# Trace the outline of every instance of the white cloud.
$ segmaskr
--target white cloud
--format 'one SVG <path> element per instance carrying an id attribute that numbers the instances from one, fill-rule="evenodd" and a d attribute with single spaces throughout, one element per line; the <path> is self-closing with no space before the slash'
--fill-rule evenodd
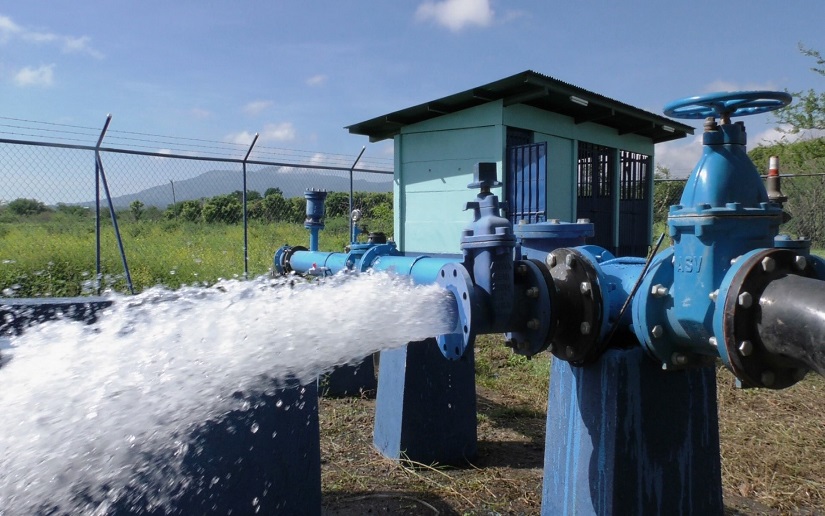
<path id="1" fill-rule="evenodd" d="M 88 36 L 76 37 L 67 36 L 62 38 L 62 51 L 65 53 L 85 53 L 97 59 L 101 59 L 105 56 L 100 52 L 90 46 L 91 39 Z"/>
<path id="2" fill-rule="evenodd" d="M 294 127 L 291 122 L 283 122 L 278 124 L 266 124 L 263 131 L 259 134 L 264 141 L 290 141 L 295 139 L 296 132 Z"/>
<path id="3" fill-rule="evenodd" d="M 266 124 L 263 129 L 259 134 L 258 143 L 269 141 L 270 142 L 281 142 L 295 140 L 296 132 L 291 122 L 283 122 L 276 124 Z M 228 142 L 243 145 L 250 145 L 254 137 L 254 133 L 247 131 L 243 131 L 227 135 L 224 139 Z"/>
<path id="4" fill-rule="evenodd" d="M 26 67 L 17 72 L 14 77 L 15 82 L 19 87 L 40 86 L 47 87 L 53 84 L 54 77 L 53 70 L 55 66 L 53 63 L 49 65 L 44 65 L 37 68 Z"/>
<path id="5" fill-rule="evenodd" d="M 9 18 L 5 16 L 0 15 L 0 43 L 7 41 L 11 37 L 19 33 L 22 29 Z"/>
<path id="6" fill-rule="evenodd" d="M 209 110 L 195 107 L 197 108 L 192 108 L 189 112 L 191 116 L 197 119 L 205 119 L 210 118 L 212 114 Z"/>
<path id="7" fill-rule="evenodd" d="M 102 59 L 105 55 L 90 45 L 91 38 L 87 36 L 71 36 L 63 35 L 47 32 L 42 32 L 22 27 L 14 22 L 10 17 L 0 15 L 0 43 L 5 43 L 14 38 L 18 38 L 25 42 L 37 44 L 58 44 L 64 53 L 84 53 L 98 59 Z"/>
<path id="8" fill-rule="evenodd" d="M 306 80 L 306 85 L 313 87 L 320 86 L 326 83 L 328 78 L 327 76 L 322 74 L 318 74 L 311 77 Z"/>
<path id="9" fill-rule="evenodd" d="M 418 21 L 432 21 L 447 28 L 453 32 L 457 32 L 468 26 L 474 25 L 481 27 L 489 26 L 494 18 L 494 12 L 490 5 L 490 0 L 428 0 L 418 6 L 415 16 Z"/>
<path id="10" fill-rule="evenodd" d="M 248 115 L 252 116 L 256 116 L 268 108 L 273 105 L 273 102 L 268 100 L 258 100 L 247 103 L 243 108 L 243 112 Z"/>
<path id="11" fill-rule="evenodd" d="M 770 83 L 739 83 L 731 81 L 716 80 L 705 86 L 704 91 L 710 93 L 710 92 L 737 91 L 776 91 L 778 88 L 776 84 Z"/>
<path id="12" fill-rule="evenodd" d="M 247 131 L 241 131 L 241 132 L 229 134 L 224 139 L 228 142 L 235 144 L 244 145 L 250 145 L 254 137 L 254 133 Z"/>
<path id="13" fill-rule="evenodd" d="M 657 144 L 655 147 L 655 162 L 657 166 L 669 169 L 671 178 L 687 177 L 699 161 L 702 155 L 702 134 L 691 138 L 678 140 Z"/>

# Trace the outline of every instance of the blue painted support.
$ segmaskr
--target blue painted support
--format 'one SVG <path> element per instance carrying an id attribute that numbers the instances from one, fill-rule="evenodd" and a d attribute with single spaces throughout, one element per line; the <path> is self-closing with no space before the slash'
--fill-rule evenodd
<path id="1" fill-rule="evenodd" d="M 711 367 L 666 372 L 639 347 L 625 350 L 609 349 L 597 363 L 577 368 L 561 360 L 553 360 L 550 382 L 545 452 L 542 515 L 566 515 L 685 514 L 704 515 L 723 514 L 715 370 Z"/>
<path id="2" fill-rule="evenodd" d="M 194 432 L 188 454 L 184 459 L 184 471 L 190 478 L 172 507 L 164 509 L 181 514 L 228 514 L 321 515 L 321 501 L 320 437 L 318 414 L 318 397 L 316 385 L 298 386 L 293 383 L 270 394 L 250 397 L 252 408 L 246 411 L 233 411 L 218 421 L 208 421 Z M 253 424 L 257 425 L 257 430 L 252 432 Z"/>
<path id="3" fill-rule="evenodd" d="M 336 397 L 359 396 L 377 391 L 377 381 L 373 355 L 369 355 L 356 365 L 344 365 L 336 367 L 330 372 L 320 377 L 318 383 L 320 395 L 326 397 Z"/>
<path id="4" fill-rule="evenodd" d="M 21 334 L 29 325 L 50 321 L 63 317 L 78 321 L 94 322 L 97 318 L 97 313 L 113 304 L 111 299 L 100 297 L 55 297 L 53 298 L 0 298 L 0 335 L 7 334 Z"/>
<path id="5" fill-rule="evenodd" d="M 474 358 L 474 350 L 470 346 L 459 360 L 445 360 L 433 338 L 422 342 L 410 343 L 406 347 L 381 352 L 379 371 L 379 389 L 377 394 L 373 445 L 386 457 L 397 460 L 409 460 L 425 464 L 464 464 L 476 454 L 477 427 Z"/>
<path id="6" fill-rule="evenodd" d="M 251 409 L 232 411 L 218 420 L 205 421 L 189 436 L 188 449 L 183 465 L 184 476 L 172 502 L 148 510 L 154 493 L 150 486 L 139 485 L 147 493 L 127 492 L 112 508 L 112 513 L 123 514 L 246 514 L 321 515 L 320 435 L 318 413 L 318 395 L 316 383 L 302 387 L 295 381 L 290 381 L 264 394 L 251 395 L 235 394 L 249 402 Z M 97 312 L 110 305 L 112 300 L 101 298 L 0 299 L 0 334 L 19 333 L 32 324 L 49 321 L 61 316 L 92 322 L 97 318 Z"/>

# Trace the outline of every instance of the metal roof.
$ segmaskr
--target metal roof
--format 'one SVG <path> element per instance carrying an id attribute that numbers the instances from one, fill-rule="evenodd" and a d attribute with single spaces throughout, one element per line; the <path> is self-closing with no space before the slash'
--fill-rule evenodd
<path id="1" fill-rule="evenodd" d="M 350 133 L 369 136 L 373 142 L 393 137 L 399 133 L 402 127 L 502 99 L 506 106 L 520 103 L 573 118 L 576 123 L 592 122 L 616 129 L 619 134 L 636 134 L 648 138 L 657 143 L 683 138 L 694 131 L 692 127 L 629 105 L 533 71 L 528 70 L 485 85 L 357 123 L 346 127 Z"/>

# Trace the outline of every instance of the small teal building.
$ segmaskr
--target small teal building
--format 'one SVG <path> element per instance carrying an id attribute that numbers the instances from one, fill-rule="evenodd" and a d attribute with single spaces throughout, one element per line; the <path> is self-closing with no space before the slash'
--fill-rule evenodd
<path id="1" fill-rule="evenodd" d="M 512 221 L 540 222 L 555 219 L 571 222 L 585 217 L 595 223 L 593 243 L 622 255 L 644 255 L 650 242 L 655 144 L 691 135 L 694 128 L 530 70 L 484 85 L 348 126 L 349 133 L 369 136 L 371 142 L 394 139 L 394 198 L 395 220 L 394 237 L 400 251 L 407 253 L 458 253 L 461 231 L 472 218 L 462 208 L 475 194 L 466 190 L 477 162 L 496 162 L 504 187 L 496 194 L 507 200 L 508 214 Z"/>

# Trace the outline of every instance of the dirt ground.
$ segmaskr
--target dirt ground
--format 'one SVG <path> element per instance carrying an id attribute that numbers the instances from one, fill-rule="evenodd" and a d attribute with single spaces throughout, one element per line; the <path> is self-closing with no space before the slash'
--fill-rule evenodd
<path id="1" fill-rule="evenodd" d="M 331 516 L 378 515 L 532 515 L 540 513 L 541 501 L 545 414 L 539 404 L 514 403 L 512 394 L 503 395 L 498 389 L 478 385 L 478 455 L 473 463 L 459 468 L 434 467 L 420 464 L 404 465 L 381 456 L 371 444 L 375 401 L 369 397 L 336 399 L 322 398 L 320 405 L 322 467 L 323 514 Z M 771 437 L 770 419 L 784 429 L 783 415 L 770 406 L 756 417 L 748 416 L 762 395 L 747 391 L 728 392 L 726 385 L 720 385 L 720 412 L 722 440 L 724 497 L 727 515 L 747 516 L 760 515 L 810 515 L 825 514 L 817 485 L 808 494 L 784 493 L 790 487 L 781 483 L 775 470 L 772 478 L 762 481 L 767 474 L 759 470 L 759 450 L 752 441 L 747 447 L 725 446 L 725 440 L 736 440 L 736 431 L 754 431 L 746 425 L 759 425 L 765 429 L 765 441 L 773 441 L 774 453 L 783 440 Z M 813 453 L 803 447 L 799 452 L 814 462 L 823 454 L 820 446 Z M 824 444 L 824 427 L 814 431 L 814 445 Z M 815 463 L 813 472 L 804 472 L 816 485 L 819 465 Z M 805 481 L 795 477 L 788 485 L 803 484 L 797 491 L 804 488 Z M 815 384 L 813 395 L 819 396 L 820 381 Z M 798 461 L 802 459 L 789 455 L 785 460 Z M 795 443 L 788 451 L 795 453 L 799 445 Z M 800 404 L 791 398 L 790 405 Z M 811 400 L 811 392 L 804 397 Z"/>
<path id="2" fill-rule="evenodd" d="M 380 455 L 372 445 L 374 399 L 321 399 L 323 514 L 329 516 L 384 515 L 533 515 L 540 512 L 544 439 L 544 418 L 542 414 L 510 413 L 505 425 L 498 418 L 502 404 L 496 401 L 496 394 L 480 387 L 478 403 L 479 418 L 478 455 L 475 462 L 465 468 L 451 468 L 405 467 Z M 785 510 L 774 509 L 725 489 L 726 514 L 739 516 L 770 515 L 809 515 L 824 514 L 811 509 Z"/>

